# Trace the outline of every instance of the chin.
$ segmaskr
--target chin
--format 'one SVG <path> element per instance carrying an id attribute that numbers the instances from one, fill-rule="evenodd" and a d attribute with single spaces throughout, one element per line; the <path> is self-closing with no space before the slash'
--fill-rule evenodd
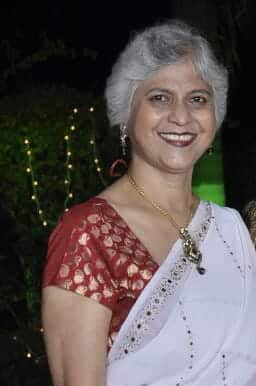
<path id="1" fill-rule="evenodd" d="M 189 173 L 194 170 L 193 169 L 194 165 L 186 165 L 182 164 L 184 165 L 169 165 L 163 169 L 168 172 L 166 173 L 173 174 L 184 174 Z"/>
<path id="2" fill-rule="evenodd" d="M 167 168 L 170 172 L 184 173 L 191 171 L 194 167 L 194 166 L 197 161 L 193 160 L 186 161 L 182 160 L 178 161 L 178 160 L 175 162 L 169 162 L 166 164 L 165 162 L 165 164 Z"/>

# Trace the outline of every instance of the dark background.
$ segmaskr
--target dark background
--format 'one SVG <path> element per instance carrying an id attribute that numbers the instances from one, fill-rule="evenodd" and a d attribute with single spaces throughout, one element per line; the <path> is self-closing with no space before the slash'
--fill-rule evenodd
<path id="1" fill-rule="evenodd" d="M 33 52 L 41 45 L 42 37 L 46 36 L 51 40 L 60 40 L 68 46 L 78 50 L 91 49 L 97 54 L 97 59 L 93 66 L 81 60 L 70 65 L 69 60 L 53 61 L 47 66 L 36 68 L 33 74 L 33 82 L 64 82 L 69 85 L 77 88 L 96 87 L 98 92 L 102 91 L 106 77 L 117 54 L 126 42 L 130 32 L 134 29 L 140 28 L 162 17 L 169 17 L 173 14 L 171 2 L 162 2 L 160 7 L 145 1 L 140 2 L 90 1 L 75 1 L 48 0 L 41 2 L 31 3 L 27 2 L 11 1 L 0 6 L 0 28 L 3 48 L 3 40 L 10 42 L 12 48 L 16 50 L 16 54 L 25 55 Z"/>

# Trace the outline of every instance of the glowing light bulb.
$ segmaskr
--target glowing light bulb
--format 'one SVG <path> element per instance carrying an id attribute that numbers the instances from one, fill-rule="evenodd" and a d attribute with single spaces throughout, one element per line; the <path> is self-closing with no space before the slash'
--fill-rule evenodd
<path id="1" fill-rule="evenodd" d="M 40 328 L 40 332 L 43 333 L 44 331 L 44 329 L 42 328 Z"/>
<path id="2" fill-rule="evenodd" d="M 94 112 L 94 107 L 90 107 L 89 110 L 90 112 Z"/>
<path id="3" fill-rule="evenodd" d="M 68 212 L 70 210 L 67 208 L 66 207 L 65 212 Z"/>
<path id="4" fill-rule="evenodd" d="M 43 221 L 43 226 L 47 226 L 47 221 Z"/>
<path id="5" fill-rule="evenodd" d="M 27 155 L 31 155 L 31 150 L 28 150 L 27 153 Z"/>
<path id="6" fill-rule="evenodd" d="M 76 128 L 73 124 L 70 128 L 71 131 L 74 131 Z"/>
<path id="7" fill-rule="evenodd" d="M 31 171 L 30 167 L 29 169 L 28 167 L 26 170 L 27 173 L 30 173 Z"/>
<path id="8" fill-rule="evenodd" d="M 25 139 L 24 142 L 25 144 L 29 144 L 29 140 L 27 139 Z"/>
<path id="9" fill-rule="evenodd" d="M 43 212 L 40 208 L 38 211 L 38 212 L 40 216 Z"/>
<path id="10" fill-rule="evenodd" d="M 69 136 L 67 135 L 63 138 L 67 141 L 69 140 Z"/>
<path id="11" fill-rule="evenodd" d="M 90 144 L 93 145 L 94 144 L 94 140 L 90 140 Z"/>
<path id="12" fill-rule="evenodd" d="M 33 355 L 29 352 L 27 352 L 26 356 L 28 357 L 26 358 L 31 358 L 32 356 Z"/>
<path id="13" fill-rule="evenodd" d="M 69 151 L 67 153 L 68 156 L 71 156 L 72 153 Z"/>
<path id="14" fill-rule="evenodd" d="M 68 169 L 72 169 L 73 165 L 72 164 L 68 164 Z"/>
<path id="15" fill-rule="evenodd" d="M 70 193 L 67 195 L 71 198 L 74 196 L 72 195 L 74 194 Z"/>
<path id="16" fill-rule="evenodd" d="M 34 181 L 33 184 L 34 186 L 38 186 L 38 181 Z"/>
<path id="17" fill-rule="evenodd" d="M 36 196 L 34 195 L 32 195 L 31 198 L 32 200 L 36 200 Z"/>
<path id="18" fill-rule="evenodd" d="M 96 164 L 100 161 L 97 159 L 98 158 L 94 159 L 94 163 Z"/>
<path id="19" fill-rule="evenodd" d="M 69 184 L 69 180 L 68 182 L 67 178 L 64 182 L 64 184 Z"/>
<path id="20" fill-rule="evenodd" d="M 96 170 L 97 170 L 98 173 L 99 171 L 100 173 L 101 169 L 99 166 Z"/>
<path id="21" fill-rule="evenodd" d="M 75 114 L 78 113 L 78 109 L 76 108 L 74 108 L 73 111 Z"/>

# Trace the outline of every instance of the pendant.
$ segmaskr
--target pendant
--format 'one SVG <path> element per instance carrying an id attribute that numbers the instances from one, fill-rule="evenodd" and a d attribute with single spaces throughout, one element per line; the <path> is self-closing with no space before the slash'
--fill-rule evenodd
<path id="1" fill-rule="evenodd" d="M 206 269 L 200 266 L 202 261 L 202 255 L 200 251 L 198 249 L 194 241 L 188 231 L 187 228 L 180 228 L 179 233 L 182 240 L 182 244 L 183 250 L 185 256 L 188 260 L 196 265 L 197 272 L 201 275 L 205 274 L 206 270 Z"/>

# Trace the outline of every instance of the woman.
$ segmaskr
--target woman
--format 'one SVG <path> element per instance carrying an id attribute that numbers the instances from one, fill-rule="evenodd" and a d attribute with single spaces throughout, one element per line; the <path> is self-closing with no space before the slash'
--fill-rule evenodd
<path id="1" fill-rule="evenodd" d="M 106 96 L 110 125 L 120 125 L 121 144 L 125 150 L 127 136 L 131 146 L 131 161 L 126 174 L 96 197 L 71 209 L 61 220 L 51 236 L 44 276 L 43 303 L 43 318 L 46 346 L 54 384 L 58 386 L 146 386 L 188 385 L 199 386 L 251 386 L 256 384 L 256 308 L 254 304 L 256 259 L 254 249 L 246 228 L 238 212 L 203 201 L 193 195 L 191 185 L 194 165 L 211 144 L 225 116 L 227 88 L 227 72 L 216 60 L 207 42 L 189 26 L 179 21 L 168 21 L 136 34 L 119 57 L 107 82 Z"/>

